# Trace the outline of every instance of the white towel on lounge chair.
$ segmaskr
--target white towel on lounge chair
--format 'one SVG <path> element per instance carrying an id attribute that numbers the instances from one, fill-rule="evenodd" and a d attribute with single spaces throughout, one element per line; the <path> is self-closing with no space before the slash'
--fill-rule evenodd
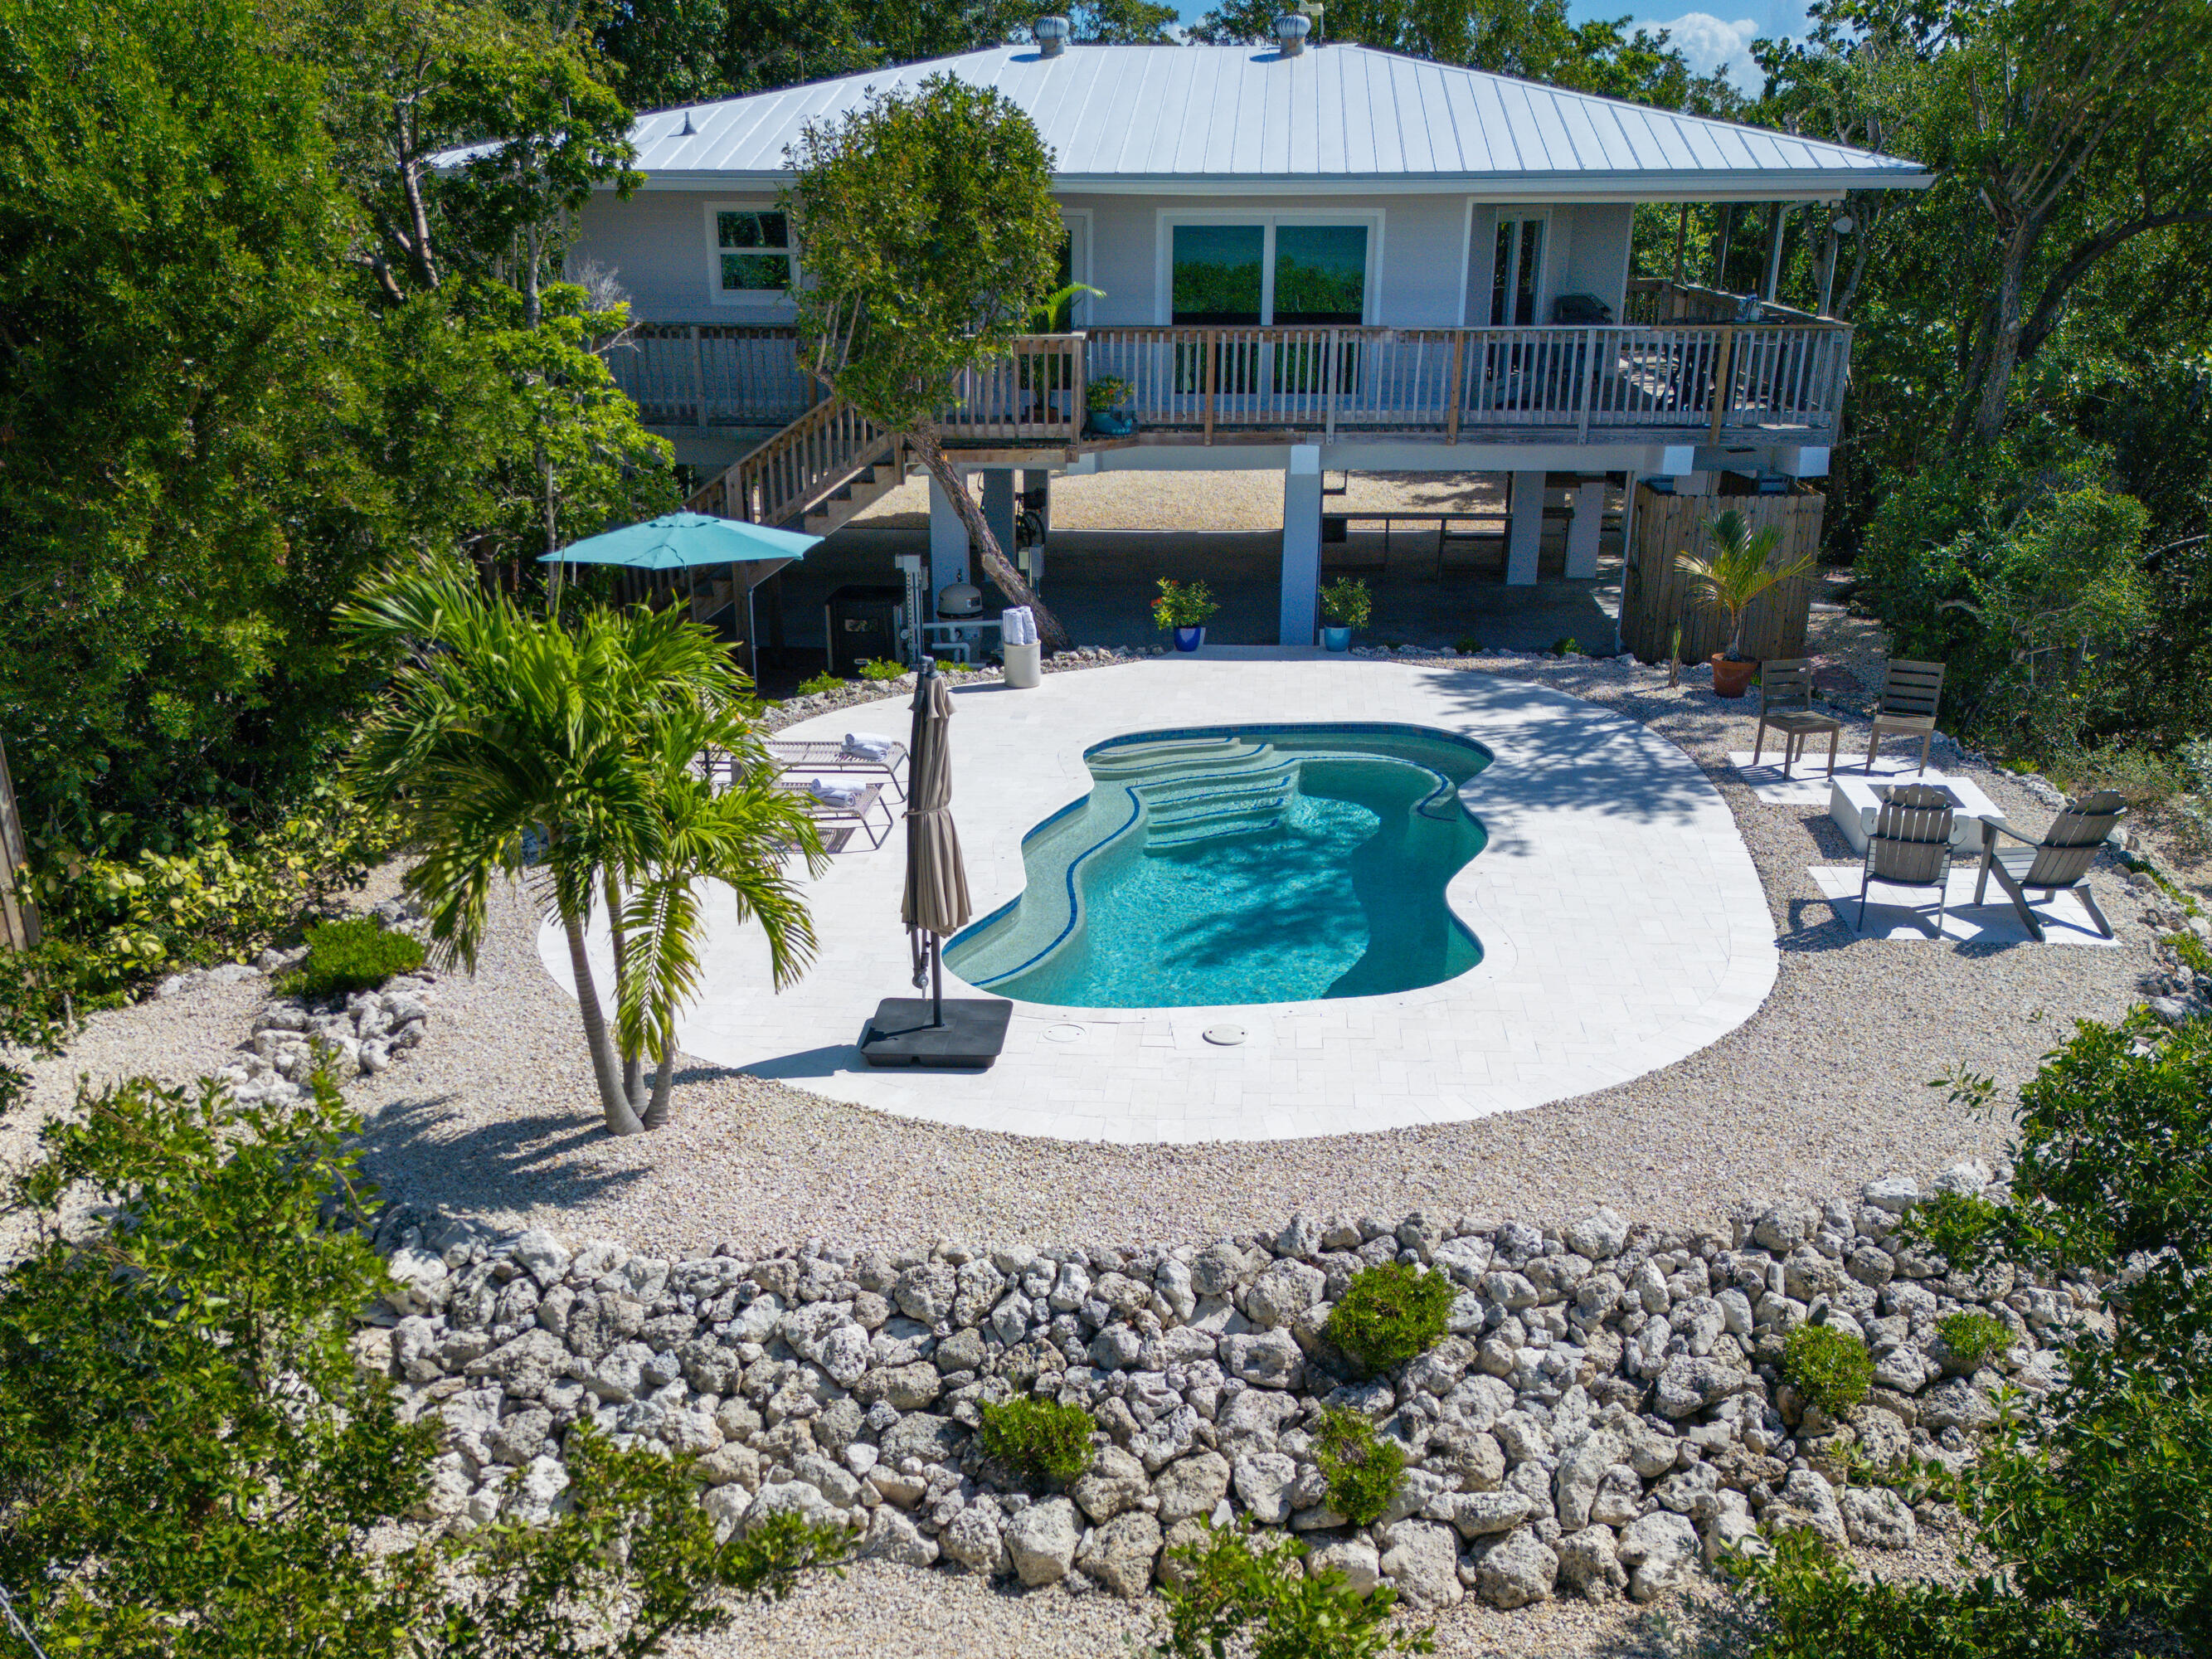
<path id="1" fill-rule="evenodd" d="M 872 732 L 848 732 L 843 737 L 842 755 L 848 757 L 864 760 L 880 764 L 888 762 L 896 744 L 895 738 Z"/>
<path id="2" fill-rule="evenodd" d="M 842 810 L 850 810 L 857 806 L 866 791 L 863 787 L 836 784 L 817 778 L 811 781 L 807 787 L 809 794 L 823 804 Z"/>

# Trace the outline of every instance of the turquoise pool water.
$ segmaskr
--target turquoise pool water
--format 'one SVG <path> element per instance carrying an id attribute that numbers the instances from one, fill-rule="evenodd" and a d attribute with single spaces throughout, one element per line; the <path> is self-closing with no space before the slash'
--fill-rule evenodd
<path id="1" fill-rule="evenodd" d="M 1484 829 L 1459 803 L 1457 787 L 1489 763 L 1488 752 L 1468 740 L 1412 727 L 1348 724 L 1219 727 L 1129 735 L 1086 752 L 1093 790 L 1024 838 L 1027 884 L 1021 898 L 967 928 L 947 946 L 945 966 L 977 988 L 1022 1000 L 1073 1007 L 1150 1007 L 1273 1002 L 1381 994 L 1441 982 L 1476 965 L 1481 946 L 1445 905 L 1445 885 L 1484 847 Z"/>

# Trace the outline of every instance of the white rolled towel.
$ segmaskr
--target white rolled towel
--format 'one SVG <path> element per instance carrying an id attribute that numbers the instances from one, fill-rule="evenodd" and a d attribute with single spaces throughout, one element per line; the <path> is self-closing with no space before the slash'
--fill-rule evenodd
<path id="1" fill-rule="evenodd" d="M 872 732 L 849 732 L 844 735 L 842 751 L 845 757 L 881 763 L 888 761 L 896 744 L 893 738 Z"/>
<path id="2" fill-rule="evenodd" d="M 811 781 L 808 786 L 808 793 L 820 802 L 836 808 L 849 809 L 857 805 L 865 792 L 861 787 L 836 784 L 817 778 Z"/>
<path id="3" fill-rule="evenodd" d="M 1028 606 L 1011 607 L 1001 614 L 1001 644 L 1012 645 L 1037 643 L 1038 637 L 1032 611 Z"/>

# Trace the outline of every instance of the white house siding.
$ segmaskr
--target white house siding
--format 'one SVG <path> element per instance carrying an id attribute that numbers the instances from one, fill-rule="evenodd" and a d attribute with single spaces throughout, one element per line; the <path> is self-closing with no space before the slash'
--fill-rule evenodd
<path id="1" fill-rule="evenodd" d="M 1168 226 L 1176 220 L 1225 222 L 1270 216 L 1283 220 L 1379 223 L 1379 258 L 1370 252 L 1370 317 L 1378 324 L 1410 328 L 1486 324 L 1497 208 L 1455 194 L 1284 198 L 1084 194 L 1065 197 L 1064 209 L 1083 228 L 1077 246 L 1088 243 L 1088 270 L 1076 273 L 1106 295 L 1085 307 L 1085 325 L 1150 325 L 1168 319 L 1168 299 L 1163 286 Z M 570 269 L 591 260 L 617 273 L 640 320 L 772 324 L 788 320 L 788 305 L 763 295 L 732 301 L 716 293 L 708 228 L 708 205 L 773 207 L 771 192 L 646 190 L 623 202 L 607 192 L 597 193 L 583 209 Z M 1632 209 L 1626 203 L 1513 208 L 1513 212 L 1549 215 L 1540 320 L 1549 321 L 1551 300 L 1564 292 L 1589 292 L 1620 306 Z"/>

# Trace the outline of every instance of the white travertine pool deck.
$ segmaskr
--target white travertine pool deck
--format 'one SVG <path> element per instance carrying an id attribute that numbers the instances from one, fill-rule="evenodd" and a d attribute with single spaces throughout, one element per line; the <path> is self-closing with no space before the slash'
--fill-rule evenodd
<path id="1" fill-rule="evenodd" d="M 1048 677 L 1031 691 L 988 684 L 955 690 L 953 803 L 979 918 L 1020 892 L 1024 833 L 1090 787 L 1081 753 L 1105 738 L 1159 728 L 1238 723 L 1384 721 L 1432 727 L 1475 738 L 1497 757 L 1461 792 L 1488 830 L 1488 847 L 1451 881 L 1447 899 L 1482 942 L 1483 962 L 1449 983 L 1387 996 L 1235 1007 L 1082 1011 L 1017 1002 L 1003 1058 L 984 1073 L 867 1068 L 855 1044 L 880 998 L 912 994 L 907 937 L 898 921 L 904 831 L 838 854 L 808 891 L 822 950 L 803 981 L 775 994 L 758 930 L 724 922 L 705 950 L 705 992 L 680 1025 L 685 1054 L 892 1113 L 992 1131 L 1123 1143 L 1292 1139 L 1465 1120 L 1589 1093 L 1669 1064 L 1716 1041 L 1759 1009 L 1778 975 L 1775 929 L 1753 863 L 1723 800 L 1682 750 L 1600 707 L 1540 686 L 1455 669 L 1262 649 L 1209 651 Z M 903 702 L 840 711 L 778 733 L 780 738 L 838 737 L 848 728 L 904 733 Z M 548 970 L 574 994 L 564 942 L 550 926 L 538 942 Z M 1242 1047 L 1212 1046 L 1200 1032 L 1224 1022 L 1244 1027 Z M 612 979 L 603 933 L 592 947 L 603 994 Z M 975 994 L 947 975 L 947 995 Z"/>

